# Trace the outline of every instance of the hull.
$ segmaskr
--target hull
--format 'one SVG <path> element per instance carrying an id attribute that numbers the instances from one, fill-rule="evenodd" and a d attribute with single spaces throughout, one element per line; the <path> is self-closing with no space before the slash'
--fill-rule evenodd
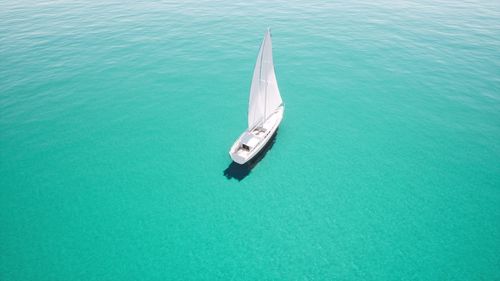
<path id="1" fill-rule="evenodd" d="M 284 112 L 284 107 L 280 106 L 264 123 L 262 127 L 266 129 L 264 133 L 254 133 L 254 131 L 245 131 L 236 141 L 230 149 L 229 153 L 233 161 L 239 164 L 244 164 L 249 161 L 259 153 L 262 149 L 267 144 L 278 128 L 282 120 Z M 258 139 L 258 143 L 250 149 L 243 149 L 242 144 L 242 140 L 248 135 L 253 134 Z"/>

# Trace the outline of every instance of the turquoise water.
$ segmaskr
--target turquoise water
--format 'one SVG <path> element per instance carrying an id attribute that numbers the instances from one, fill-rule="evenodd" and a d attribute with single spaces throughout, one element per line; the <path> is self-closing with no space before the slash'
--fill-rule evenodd
<path id="1" fill-rule="evenodd" d="M 217 1 L 147 2 L 127 1 L 0 1 L 0 280 L 500 280 L 500 6 L 498 1 L 360 1 L 269 2 Z M 245 128 L 249 86 L 258 48 L 266 27 L 272 26 L 276 73 L 286 108 L 285 117 L 273 144 L 261 160 L 243 168 L 232 165 L 227 150 Z"/>

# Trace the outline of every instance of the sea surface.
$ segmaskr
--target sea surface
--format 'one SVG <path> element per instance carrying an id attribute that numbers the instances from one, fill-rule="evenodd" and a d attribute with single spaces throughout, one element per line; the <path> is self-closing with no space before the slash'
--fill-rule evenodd
<path id="1" fill-rule="evenodd" d="M 4 0 L 0 2 L 0 280 L 468 280 L 500 280 L 500 3 L 496 0 L 444 1 L 343 1 L 162 1 Z M 258 49 L 267 26 L 272 28 L 276 75 L 286 109 L 279 132 L 257 161 L 242 167 L 231 163 L 227 150 L 246 127 L 249 88 Z"/>

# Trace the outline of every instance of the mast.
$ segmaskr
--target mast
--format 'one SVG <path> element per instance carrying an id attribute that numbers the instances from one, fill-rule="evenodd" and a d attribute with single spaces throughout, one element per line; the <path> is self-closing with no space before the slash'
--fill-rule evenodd
<path id="1" fill-rule="evenodd" d="M 263 125 L 266 119 L 267 111 L 267 79 L 266 77 L 265 84 L 265 89 L 264 106 L 264 117 L 262 121 L 262 125 Z M 270 28 L 268 27 L 267 33 L 270 35 Z M 264 46 L 265 48 L 265 44 L 267 40 L 264 40 Z M 261 75 L 262 73 L 262 63 L 261 64 Z M 262 57 L 261 56 L 261 60 L 262 62 Z"/>
<path id="2" fill-rule="evenodd" d="M 267 91 L 268 85 L 267 76 L 265 80 L 264 79 L 265 87 L 264 106 L 264 117 L 262 120 L 262 125 L 264 124 L 266 119 L 267 119 Z M 271 39 L 271 36 L 270 27 L 268 27 L 266 35 L 269 34 L 269 38 Z M 262 77 L 262 64 L 263 56 L 261 56 L 261 65 L 260 74 Z M 265 48 L 266 41 L 267 36 L 265 36 L 264 42 L 263 44 L 263 48 Z M 259 80 L 262 81 L 262 78 Z"/>

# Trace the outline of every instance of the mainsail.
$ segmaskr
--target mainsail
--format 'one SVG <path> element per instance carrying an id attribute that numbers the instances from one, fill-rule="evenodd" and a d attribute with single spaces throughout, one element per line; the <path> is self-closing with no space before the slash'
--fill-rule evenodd
<path id="1" fill-rule="evenodd" d="M 282 104 L 282 100 L 279 91 L 274 70 L 271 36 L 270 30 L 268 29 L 264 37 L 257 59 L 254 70 L 250 93 L 248 113 L 248 130 L 262 123 Z"/>

